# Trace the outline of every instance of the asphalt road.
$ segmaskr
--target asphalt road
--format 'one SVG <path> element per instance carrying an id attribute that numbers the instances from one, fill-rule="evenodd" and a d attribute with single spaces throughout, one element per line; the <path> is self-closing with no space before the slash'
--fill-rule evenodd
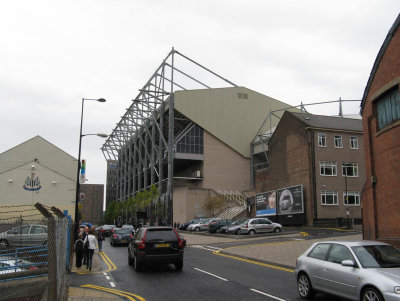
<path id="1" fill-rule="evenodd" d="M 143 272 L 137 272 L 127 263 L 127 246 L 114 247 L 110 246 L 108 237 L 103 246 L 103 250 L 117 267 L 116 271 L 86 275 L 70 275 L 70 286 L 79 286 L 85 284 L 93 284 L 132 293 L 146 300 L 172 300 L 176 301 L 185 300 L 255 300 L 301 300 L 297 292 L 295 277 L 294 273 L 279 270 L 220 256 L 214 255 L 212 251 L 218 249 L 218 244 L 207 246 L 189 246 L 185 248 L 184 265 L 182 272 L 176 272 L 173 265 L 148 266 Z M 319 294 L 315 300 L 341 300 L 336 298 Z M 238 242 L 241 244 L 246 242 Z"/>

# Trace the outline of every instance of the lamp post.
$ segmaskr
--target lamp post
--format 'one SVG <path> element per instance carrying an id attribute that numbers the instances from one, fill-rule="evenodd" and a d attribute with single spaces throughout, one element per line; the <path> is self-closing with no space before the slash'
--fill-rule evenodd
<path id="1" fill-rule="evenodd" d="M 82 132 L 83 117 L 84 101 L 87 100 L 91 100 L 99 102 L 105 102 L 107 101 L 103 98 L 95 99 L 82 98 L 81 122 L 80 125 L 79 146 L 78 157 L 77 175 L 76 180 L 76 190 L 75 211 L 75 232 L 74 234 L 75 240 L 77 239 L 79 223 L 79 202 L 80 184 L 79 177 L 81 166 L 80 159 L 81 161 L 81 147 L 82 137 L 90 135 L 94 135 L 105 138 L 108 137 L 106 134 L 87 134 L 83 135 Z"/>

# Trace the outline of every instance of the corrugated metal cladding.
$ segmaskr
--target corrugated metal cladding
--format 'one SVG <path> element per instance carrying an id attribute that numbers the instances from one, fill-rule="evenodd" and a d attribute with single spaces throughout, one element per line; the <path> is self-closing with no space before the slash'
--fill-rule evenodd
<path id="1" fill-rule="evenodd" d="M 180 112 L 207 131 L 228 145 L 246 158 L 250 158 L 250 143 L 256 135 L 260 127 L 271 110 L 286 108 L 290 105 L 256 92 L 244 87 L 236 87 L 232 88 L 227 88 L 181 91 L 175 92 L 175 109 Z M 276 126 L 279 120 L 276 118 L 272 118 L 272 127 Z M 268 121 L 265 127 L 264 131 L 268 130 L 271 125 Z M 282 116 L 283 111 L 276 114 Z"/>

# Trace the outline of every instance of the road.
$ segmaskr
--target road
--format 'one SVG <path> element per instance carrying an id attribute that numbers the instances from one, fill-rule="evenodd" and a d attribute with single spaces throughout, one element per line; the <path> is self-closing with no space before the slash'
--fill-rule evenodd
<path id="1" fill-rule="evenodd" d="M 144 300 L 172 300 L 176 301 L 183 300 L 277 300 L 301 300 L 298 296 L 294 273 L 289 270 L 280 270 L 276 268 L 226 257 L 218 256 L 213 253 L 225 244 L 218 243 L 209 245 L 186 246 L 183 271 L 175 272 L 173 265 L 149 266 L 142 272 L 137 272 L 127 263 L 127 246 L 111 247 L 107 238 L 103 246 L 103 250 L 115 265 L 117 270 L 106 273 L 83 275 L 70 275 L 70 286 L 79 286 L 83 284 L 94 284 L 99 286 L 113 288 L 134 294 Z M 315 300 L 341 300 L 325 295 L 318 295 Z M 250 242 L 240 241 L 235 245 L 242 245 Z M 278 238 L 273 241 L 284 241 L 285 238 Z M 316 231 L 315 235 L 325 236 Z"/>

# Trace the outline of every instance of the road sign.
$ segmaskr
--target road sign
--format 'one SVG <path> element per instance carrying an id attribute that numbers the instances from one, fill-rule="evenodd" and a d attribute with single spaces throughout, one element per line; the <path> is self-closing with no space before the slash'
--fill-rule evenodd
<path id="1" fill-rule="evenodd" d="M 81 192 L 80 195 L 80 201 L 83 201 L 85 197 L 85 196 L 84 192 Z"/>

